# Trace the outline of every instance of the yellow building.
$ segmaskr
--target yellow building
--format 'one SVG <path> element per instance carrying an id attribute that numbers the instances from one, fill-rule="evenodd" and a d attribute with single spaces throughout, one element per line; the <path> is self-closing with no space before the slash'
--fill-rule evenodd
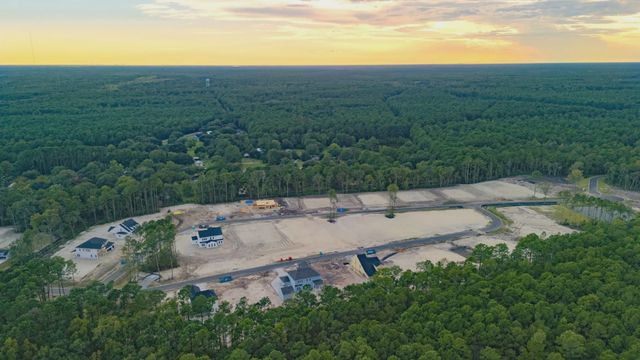
<path id="1" fill-rule="evenodd" d="M 275 209 L 279 207 L 278 203 L 276 201 L 272 200 L 258 200 L 253 203 L 254 208 L 262 210 L 267 209 Z"/>

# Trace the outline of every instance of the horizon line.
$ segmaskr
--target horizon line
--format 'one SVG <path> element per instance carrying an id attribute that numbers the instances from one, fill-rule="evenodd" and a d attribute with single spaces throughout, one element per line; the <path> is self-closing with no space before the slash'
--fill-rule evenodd
<path id="1" fill-rule="evenodd" d="M 498 62 L 492 63 L 399 63 L 377 64 L 292 64 L 256 64 L 252 65 L 248 64 L 233 65 L 225 64 L 72 64 L 0 64 L 0 67 L 141 67 L 218 67 L 241 68 L 250 68 L 261 67 L 265 68 L 308 67 L 392 67 L 415 66 L 481 66 L 514 65 L 569 65 L 573 64 L 577 65 L 600 64 L 640 64 L 640 60 L 635 61 L 570 61 L 564 62 L 560 61 L 538 62 L 506 62 L 502 63 Z"/>

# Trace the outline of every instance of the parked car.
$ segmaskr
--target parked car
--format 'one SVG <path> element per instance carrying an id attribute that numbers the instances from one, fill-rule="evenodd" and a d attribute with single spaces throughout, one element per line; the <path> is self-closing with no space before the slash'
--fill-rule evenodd
<path id="1" fill-rule="evenodd" d="M 224 283 L 229 282 L 233 280 L 232 276 L 230 276 L 226 275 L 228 276 L 223 276 L 219 278 L 219 282 L 222 283 Z"/>
<path id="2" fill-rule="evenodd" d="M 367 249 L 366 252 L 367 256 L 368 255 L 376 254 L 376 250 L 374 249 Z"/>
<path id="3" fill-rule="evenodd" d="M 218 215 L 215 220 L 218 222 L 225 221 L 226 219 L 226 217 L 224 216 Z"/>

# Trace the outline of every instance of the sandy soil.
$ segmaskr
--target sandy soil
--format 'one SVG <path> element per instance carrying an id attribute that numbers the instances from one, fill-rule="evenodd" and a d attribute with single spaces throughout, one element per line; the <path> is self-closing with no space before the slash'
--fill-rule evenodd
<path id="1" fill-rule="evenodd" d="M 434 193 L 427 190 L 411 190 L 409 191 L 400 191 L 398 194 L 398 199 L 402 202 L 406 203 L 419 202 L 427 202 L 436 201 L 440 198 Z"/>
<path id="2" fill-rule="evenodd" d="M 452 188 L 440 189 L 441 193 L 445 195 L 449 200 L 460 202 L 464 202 L 478 200 L 478 197 L 472 193 L 465 190 L 461 187 L 456 188 Z"/>
<path id="3" fill-rule="evenodd" d="M 383 192 L 376 193 L 367 193 L 357 194 L 358 197 L 365 207 L 369 208 L 374 207 L 385 207 L 389 205 L 389 197 L 387 193 Z"/>
<path id="4" fill-rule="evenodd" d="M 534 192 L 530 189 L 526 187 L 502 181 L 490 181 L 466 186 L 480 191 L 487 194 L 491 197 L 497 199 L 516 199 L 529 198 L 534 196 Z M 543 197 L 540 193 L 539 197 Z"/>
<path id="5" fill-rule="evenodd" d="M 485 236 L 469 237 L 454 241 L 452 243 L 457 246 L 464 246 L 472 249 L 479 244 L 484 244 L 490 246 L 495 246 L 499 244 L 506 244 L 510 251 L 514 250 L 517 244 L 517 240 L 513 239 L 513 235 L 500 235 L 496 236 Z"/>
<path id="6" fill-rule="evenodd" d="M 200 287 L 203 289 L 213 289 L 218 296 L 220 301 L 226 301 L 234 305 L 240 302 L 241 298 L 246 297 L 248 304 L 258 303 L 262 298 L 267 297 L 271 302 L 273 306 L 278 306 L 282 304 L 282 301 L 271 286 L 270 282 L 276 277 L 275 272 L 269 272 L 264 274 L 249 276 L 236 279 L 233 282 L 224 284 L 216 283 L 210 283 Z"/>
<path id="7" fill-rule="evenodd" d="M 556 234 L 565 234 L 574 232 L 575 230 L 558 224 L 554 221 L 543 214 L 528 207 L 510 207 L 506 208 L 501 208 L 498 210 L 514 222 L 510 226 L 511 231 L 518 239 L 532 233 L 539 235 L 544 235 L 548 236 Z"/>
<path id="8" fill-rule="evenodd" d="M 320 197 L 316 198 L 304 198 L 303 200 L 304 208 L 309 210 L 313 209 L 328 208 L 330 207 L 330 202 L 328 197 Z"/>
<path id="9" fill-rule="evenodd" d="M 337 288 L 342 289 L 350 285 L 364 283 L 367 279 L 356 273 L 350 265 L 348 264 L 352 257 L 342 259 L 338 259 L 327 261 L 318 262 L 313 264 L 313 268 L 321 275 L 324 281 L 325 285 L 329 285 Z"/>
<path id="10" fill-rule="evenodd" d="M 448 243 L 444 243 L 440 244 L 430 245 L 408 249 L 400 253 L 394 255 L 385 261 L 384 266 L 398 266 L 402 269 L 416 271 L 418 270 L 417 264 L 428 260 L 435 264 L 439 262 L 447 263 L 448 262 L 461 262 L 466 259 L 462 256 L 452 251 L 451 252 L 452 245 Z"/>
<path id="11" fill-rule="evenodd" d="M 480 229 L 488 223 L 488 219 L 480 213 L 469 209 L 401 213 L 394 219 L 388 219 L 381 214 L 358 214 L 342 216 L 335 224 L 328 223 L 324 218 L 308 216 L 303 218 L 230 224 L 223 227 L 225 241 L 223 247 L 212 249 L 200 249 L 190 244 L 190 233 L 181 234 L 177 238 L 177 247 L 184 269 L 181 273 L 183 277 L 196 275 L 202 276 L 272 263 L 286 257 L 300 258 L 324 252 L 342 251 L 360 247 L 372 246 L 404 239 L 456 232 L 468 229 Z"/>
<path id="12" fill-rule="evenodd" d="M 328 197 L 304 197 L 301 202 L 302 202 L 304 210 L 311 210 L 328 209 L 331 205 Z M 355 195 L 351 194 L 337 194 L 337 207 L 347 208 L 350 209 L 361 208 L 362 206 L 360 202 Z"/>
<path id="13" fill-rule="evenodd" d="M 13 227 L 0 227 L 0 249 L 7 249 L 22 235 L 21 233 L 17 233 L 15 232 Z"/>

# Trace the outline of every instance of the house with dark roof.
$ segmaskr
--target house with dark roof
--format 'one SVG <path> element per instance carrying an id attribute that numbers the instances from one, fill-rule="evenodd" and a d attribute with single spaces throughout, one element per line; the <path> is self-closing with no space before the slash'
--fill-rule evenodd
<path id="1" fill-rule="evenodd" d="M 224 240 L 222 231 L 221 227 L 206 227 L 198 229 L 196 234 L 191 237 L 192 244 L 204 248 L 213 248 L 218 247 L 223 245 Z"/>
<path id="2" fill-rule="evenodd" d="M 115 244 L 102 238 L 94 237 L 79 245 L 74 249 L 75 255 L 78 258 L 94 259 L 95 260 L 107 252 L 111 251 L 115 248 Z"/>
<path id="3" fill-rule="evenodd" d="M 377 272 L 377 268 L 380 266 L 381 262 L 379 258 L 375 256 L 368 256 L 365 254 L 358 254 L 353 256 L 350 263 L 353 269 L 358 273 L 363 276 L 368 278 L 373 276 Z"/>
<path id="4" fill-rule="evenodd" d="M 296 293 L 307 287 L 312 290 L 315 290 L 321 288 L 323 284 L 323 280 L 318 272 L 306 264 L 299 266 L 297 269 L 285 272 L 281 274 L 271 283 L 276 292 L 283 300 L 287 300 L 293 297 L 295 293 Z"/>
<path id="5" fill-rule="evenodd" d="M 216 293 L 212 290 L 208 289 L 204 290 L 201 290 L 198 286 L 194 285 L 190 285 L 190 300 L 193 301 L 196 297 L 201 296 L 203 296 L 207 298 L 213 298 L 213 299 L 217 298 L 217 297 Z"/>
<path id="6" fill-rule="evenodd" d="M 133 219 L 128 219 L 115 226 L 111 226 L 108 230 L 108 232 L 114 235 L 119 239 L 123 239 L 131 234 L 141 225 Z"/>

